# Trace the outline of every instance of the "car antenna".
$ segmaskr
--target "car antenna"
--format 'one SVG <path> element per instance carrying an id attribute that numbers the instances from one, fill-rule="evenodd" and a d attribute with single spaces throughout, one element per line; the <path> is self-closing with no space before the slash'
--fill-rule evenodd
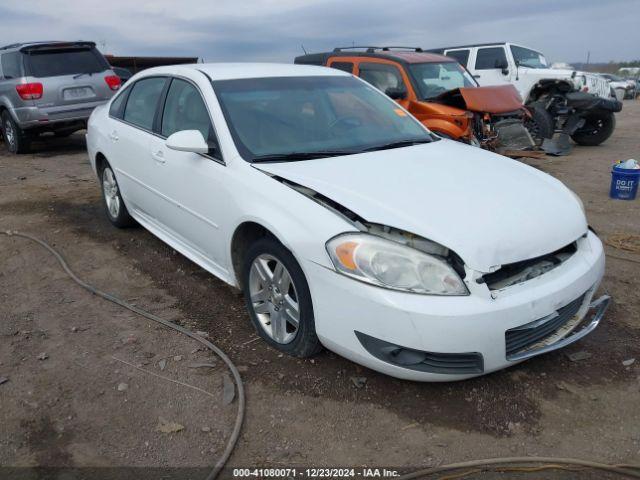
<path id="1" fill-rule="evenodd" d="M 308 54 L 303 44 L 301 44 L 301 47 L 305 55 L 307 55 Z"/>

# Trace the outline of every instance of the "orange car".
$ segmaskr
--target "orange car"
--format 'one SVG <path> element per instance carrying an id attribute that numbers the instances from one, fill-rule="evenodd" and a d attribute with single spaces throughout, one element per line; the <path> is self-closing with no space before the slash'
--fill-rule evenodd
<path id="1" fill-rule="evenodd" d="M 346 71 L 365 80 L 394 99 L 432 131 L 444 137 L 502 152 L 509 150 L 524 150 L 535 146 L 535 142 L 524 125 L 530 117 L 516 89 L 512 85 L 480 87 L 468 71 L 453 58 L 424 52 L 419 48 L 391 47 L 351 47 L 347 48 L 337 48 L 327 53 L 307 54 L 296 58 L 294 63 L 323 65 Z"/>

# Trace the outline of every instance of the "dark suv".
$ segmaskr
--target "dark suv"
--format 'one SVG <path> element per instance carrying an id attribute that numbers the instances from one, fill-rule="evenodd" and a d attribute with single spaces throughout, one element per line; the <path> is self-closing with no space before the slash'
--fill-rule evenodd
<path id="1" fill-rule="evenodd" d="M 29 150 L 31 139 L 44 132 L 52 132 L 57 136 L 67 136 L 78 130 L 86 128 L 86 123 L 93 109 L 109 100 L 121 84 L 121 80 L 112 70 L 93 42 L 33 42 L 10 45 L 0 48 L 0 108 L 1 130 L 8 148 L 12 153 L 23 153 Z"/>

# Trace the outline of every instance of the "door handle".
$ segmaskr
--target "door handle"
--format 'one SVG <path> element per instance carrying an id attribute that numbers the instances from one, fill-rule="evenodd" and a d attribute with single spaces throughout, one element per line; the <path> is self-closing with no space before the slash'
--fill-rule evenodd
<path id="1" fill-rule="evenodd" d="M 473 78 L 481 78 L 481 75 L 477 74 L 473 75 Z"/>
<path id="2" fill-rule="evenodd" d="M 166 159 L 164 157 L 164 152 L 161 150 L 159 150 L 153 153 L 152 152 L 152 156 L 156 162 L 160 164 L 164 164 L 166 163 Z"/>
<path id="3" fill-rule="evenodd" d="M 119 138 L 116 131 L 115 130 L 109 134 L 109 138 L 113 141 L 118 141 L 119 139 Z"/>

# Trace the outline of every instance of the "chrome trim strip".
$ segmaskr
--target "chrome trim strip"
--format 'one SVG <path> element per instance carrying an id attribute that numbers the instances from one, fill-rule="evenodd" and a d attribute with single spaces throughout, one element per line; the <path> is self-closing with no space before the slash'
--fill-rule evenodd
<path id="1" fill-rule="evenodd" d="M 513 361 L 519 361 L 523 360 L 559 349 L 577 341 L 589 334 L 598 326 L 603 316 L 609 305 L 611 298 L 609 295 L 604 295 L 589 304 L 589 310 L 596 309 L 595 314 L 588 325 L 576 333 L 560 340 L 554 343 L 541 348 L 526 351 L 508 356 L 506 360 Z"/>

